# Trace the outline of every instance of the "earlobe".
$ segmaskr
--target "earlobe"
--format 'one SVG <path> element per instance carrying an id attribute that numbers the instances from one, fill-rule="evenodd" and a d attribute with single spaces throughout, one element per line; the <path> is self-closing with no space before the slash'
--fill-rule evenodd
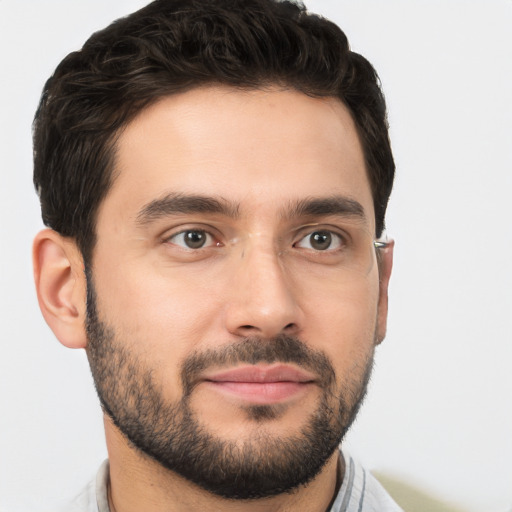
<path id="1" fill-rule="evenodd" d="M 379 294 L 377 322 L 376 344 L 380 344 L 385 338 L 387 326 L 388 306 L 388 293 L 389 281 L 391 276 L 393 261 L 394 242 L 392 239 L 385 247 L 378 249 L 380 251 L 379 258 Z"/>
<path id="2" fill-rule="evenodd" d="M 36 235 L 33 246 L 33 257 L 34 277 L 39 305 L 46 322 L 63 345 L 72 348 L 85 348 L 87 340 L 85 332 L 86 286 L 82 256 L 74 241 L 63 237 L 51 229 L 45 229 Z"/>

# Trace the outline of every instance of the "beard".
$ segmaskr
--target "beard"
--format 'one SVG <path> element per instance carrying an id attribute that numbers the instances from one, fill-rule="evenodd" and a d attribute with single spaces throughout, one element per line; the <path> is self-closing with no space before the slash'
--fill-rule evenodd
<path id="1" fill-rule="evenodd" d="M 129 442 L 141 453 L 208 492 L 227 499 L 259 499 L 292 492 L 316 477 L 337 448 L 355 418 L 365 395 L 373 364 L 373 349 L 356 376 L 348 376 L 337 389 L 334 366 L 325 354 L 310 348 L 297 338 L 283 335 L 270 339 L 246 338 L 225 346 L 193 353 L 182 362 L 180 369 L 182 388 L 182 399 L 172 402 L 164 398 L 164 394 L 155 381 L 153 372 L 117 338 L 115 330 L 99 318 L 91 273 L 87 271 L 87 311 L 86 328 L 88 339 L 87 354 L 96 388 L 103 410 Z M 281 404 L 243 406 L 246 419 L 256 427 L 249 439 L 226 439 L 214 434 L 197 418 L 191 405 L 191 397 L 202 373 L 212 366 L 233 366 L 241 363 L 252 364 L 292 363 L 316 374 L 322 393 L 315 410 L 305 415 L 303 427 L 288 436 L 272 434 L 265 430 L 265 422 L 279 421 L 286 408 Z"/>

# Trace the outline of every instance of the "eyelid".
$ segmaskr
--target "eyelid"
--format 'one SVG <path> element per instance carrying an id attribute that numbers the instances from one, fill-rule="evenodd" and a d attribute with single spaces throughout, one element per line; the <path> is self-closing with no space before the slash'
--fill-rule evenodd
<path id="1" fill-rule="evenodd" d="M 196 224 L 192 224 L 188 225 L 181 225 L 172 230 L 167 230 L 161 237 L 161 242 L 171 244 L 181 249 L 189 251 L 197 251 L 201 249 L 207 249 L 209 248 L 223 245 L 219 238 L 221 238 L 214 228 L 210 226 L 203 226 Z M 194 249 L 181 244 L 175 243 L 171 240 L 188 232 L 192 232 L 194 231 L 204 233 L 212 239 L 212 243 L 208 243 L 198 248 Z"/>
<path id="2" fill-rule="evenodd" d="M 338 237 L 345 242 L 350 242 L 351 236 L 347 231 L 340 227 L 329 224 L 316 224 L 308 224 L 303 226 L 298 229 L 295 238 L 294 244 L 298 241 L 313 233 L 318 232 L 327 232 L 332 234 Z"/>
<path id="3" fill-rule="evenodd" d="M 161 243 L 168 243 L 174 245 L 179 248 L 196 251 L 200 249 L 205 249 L 227 245 L 231 245 L 241 240 L 233 232 L 231 237 L 226 237 L 224 233 L 210 224 L 192 223 L 183 223 L 167 229 L 159 237 Z M 339 241 L 338 245 L 344 246 L 350 243 L 352 238 L 350 234 L 341 227 L 330 224 L 311 223 L 302 225 L 298 229 L 294 229 L 296 235 L 292 235 L 292 247 L 295 246 L 305 238 L 316 232 L 327 232 L 331 234 L 335 240 Z M 181 244 L 174 244 L 171 239 L 190 231 L 196 231 L 205 233 L 212 238 L 211 242 L 197 249 L 188 248 Z M 334 252 L 336 248 L 332 249 L 327 249 L 320 252 Z M 251 237 L 251 232 L 246 236 Z M 282 238 L 280 242 L 285 242 Z"/>
<path id="4" fill-rule="evenodd" d="M 332 229 L 316 228 L 317 229 L 312 229 L 303 234 L 293 243 L 293 247 L 297 247 L 301 249 L 311 250 L 315 252 L 324 253 L 334 252 L 340 250 L 346 243 L 346 238 L 338 232 Z M 315 233 L 323 233 L 329 233 L 332 237 L 332 241 L 335 245 L 335 247 L 330 247 L 324 250 L 316 249 L 312 247 L 303 247 L 299 245 L 309 237 Z"/>

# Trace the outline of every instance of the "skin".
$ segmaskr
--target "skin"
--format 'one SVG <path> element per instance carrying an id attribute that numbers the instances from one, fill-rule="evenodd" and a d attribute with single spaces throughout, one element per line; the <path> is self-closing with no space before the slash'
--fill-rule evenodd
<path id="1" fill-rule="evenodd" d="M 334 98 L 315 99 L 294 91 L 277 89 L 242 91 L 224 87 L 205 87 L 163 99 L 139 114 L 119 136 L 115 180 L 97 214 L 97 239 L 92 266 L 100 316 L 109 322 L 132 355 L 151 368 L 166 401 L 178 401 L 183 394 L 178 365 L 193 352 L 214 349 L 249 336 L 271 338 L 280 334 L 291 334 L 327 356 L 335 368 L 338 390 L 361 378 L 366 362 L 386 333 L 387 289 L 391 270 L 393 245 L 381 250 L 380 265 L 370 244 L 355 263 L 333 251 L 322 252 L 311 250 L 303 227 L 312 224 L 346 229 L 354 238 L 371 242 L 375 231 L 373 202 L 362 151 L 352 118 L 342 103 Z M 233 502 L 209 494 L 138 452 L 105 416 L 105 431 L 111 467 L 111 507 L 119 512 L 164 510 L 326 511 L 336 489 L 337 453 L 333 454 L 317 478 L 293 493 L 257 501 Z M 85 349 L 85 283 L 81 256 L 72 240 L 64 239 L 49 229 L 38 234 L 34 246 L 34 265 L 38 298 L 45 318 L 63 345 Z M 244 444 L 262 429 L 275 438 L 296 434 L 314 409 L 322 391 L 314 384 L 279 401 L 279 418 L 262 423 L 249 421 L 244 410 L 248 399 L 228 394 L 204 383 L 197 386 L 190 398 L 193 411 L 212 434 Z M 220 213 L 167 214 L 148 219 L 141 214 L 150 203 L 175 193 L 220 198 L 237 207 L 237 216 Z M 334 195 L 358 202 L 364 213 L 356 218 L 336 215 L 294 216 L 288 205 L 310 198 L 328 198 Z M 186 228 L 204 229 L 213 233 L 206 246 L 198 250 L 187 249 L 175 234 Z"/>

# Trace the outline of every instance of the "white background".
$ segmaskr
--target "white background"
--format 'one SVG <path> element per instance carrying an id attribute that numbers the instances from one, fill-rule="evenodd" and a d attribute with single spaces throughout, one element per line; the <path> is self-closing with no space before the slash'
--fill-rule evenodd
<path id="1" fill-rule="evenodd" d="M 377 353 L 377 365 L 366 404 L 347 441 L 351 451 L 369 467 L 382 470 L 459 504 L 467 511 L 502 512 L 512 509 L 512 237 L 510 203 L 512 189 L 512 1 L 399 0 L 309 0 L 310 9 L 333 19 L 345 30 L 354 49 L 369 58 L 381 76 L 389 106 L 392 139 L 397 165 L 397 179 L 388 216 L 388 229 L 397 241 L 388 337 Z M 31 183 L 31 121 L 45 79 L 68 52 L 79 48 L 89 34 L 147 2 L 143 0 L 0 0 L 0 509 L 12 512 L 38 512 L 76 493 L 91 478 L 105 454 L 101 415 L 83 352 L 61 348 L 41 318 L 33 291 L 30 255 L 32 237 L 41 226 L 38 202 Z"/>

